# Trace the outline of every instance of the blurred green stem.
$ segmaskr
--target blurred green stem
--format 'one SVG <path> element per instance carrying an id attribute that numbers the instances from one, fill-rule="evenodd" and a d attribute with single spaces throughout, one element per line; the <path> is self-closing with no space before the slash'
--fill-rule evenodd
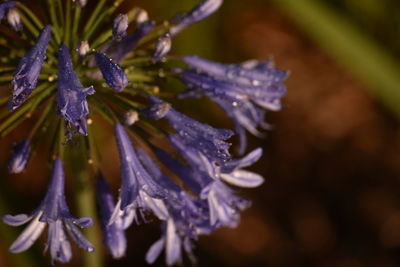
<path id="1" fill-rule="evenodd" d="M 395 57 L 390 54 L 373 39 L 354 25 L 342 15 L 335 11 L 322 1 L 308 0 L 272 0 L 276 6 L 285 12 L 317 43 L 363 82 L 370 87 L 371 93 L 375 96 L 393 112 L 400 117 L 400 64 L 396 62 Z"/>
<path id="2" fill-rule="evenodd" d="M 96 250 L 92 253 L 84 252 L 84 267 L 100 267 L 104 266 L 103 258 L 101 248 L 102 247 L 101 234 L 99 224 L 97 217 L 94 186 L 91 179 L 91 175 L 88 166 L 87 152 L 86 152 L 84 139 L 82 137 L 77 147 L 71 153 L 71 162 L 76 180 L 78 191 L 77 189 L 76 195 L 77 209 L 79 217 L 91 217 L 95 223 L 94 226 L 84 231 L 89 241 L 92 243 Z"/>

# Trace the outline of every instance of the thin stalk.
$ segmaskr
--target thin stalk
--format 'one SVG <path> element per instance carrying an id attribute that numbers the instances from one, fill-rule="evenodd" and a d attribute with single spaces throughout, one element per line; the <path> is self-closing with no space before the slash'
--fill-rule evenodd
<path id="1" fill-rule="evenodd" d="M 105 10 L 100 14 L 98 16 L 91 27 L 86 30 L 85 31 L 84 40 L 89 40 L 94 32 L 98 29 L 101 24 L 104 23 L 106 17 L 110 16 L 123 1 L 124 0 L 116 0 L 112 6 Z"/>
<path id="2" fill-rule="evenodd" d="M 66 3 L 66 14 L 65 19 L 64 36 L 64 43 L 69 47 L 70 47 L 70 43 L 71 25 L 71 1 L 65 1 Z"/>
<path id="3" fill-rule="evenodd" d="M 106 2 L 106 0 L 99 0 L 95 9 L 91 15 L 84 28 L 84 36 L 83 40 L 87 40 L 87 32 L 92 29 L 93 25 L 94 24 L 96 19 L 98 19 L 99 14 L 103 8 L 103 7 Z"/>
<path id="4" fill-rule="evenodd" d="M 83 230 L 88 239 L 97 249 L 95 252 L 89 253 L 85 252 L 83 255 L 84 261 L 84 266 L 89 267 L 100 267 L 104 266 L 103 257 L 101 247 L 102 246 L 101 233 L 98 220 L 98 216 L 96 211 L 95 194 L 94 185 L 87 164 L 88 160 L 86 156 L 87 154 L 84 137 L 79 138 L 78 149 L 74 149 L 71 154 L 71 159 L 70 161 L 73 166 L 75 177 L 76 177 L 77 189 L 75 193 L 76 197 L 77 209 L 79 217 L 87 216 L 92 218 L 95 222 L 93 227 Z"/>
<path id="5" fill-rule="evenodd" d="M 57 18 L 55 2 L 52 0 L 47 0 L 47 6 L 49 7 L 50 21 L 52 25 L 52 31 L 56 40 L 57 44 L 61 44 L 61 39 L 60 28 L 59 23 Z"/>
<path id="6" fill-rule="evenodd" d="M 74 14 L 72 26 L 72 44 L 73 46 L 77 45 L 79 39 L 78 32 L 78 28 L 80 23 L 81 9 L 81 8 L 78 3 L 75 3 L 74 8 Z"/>

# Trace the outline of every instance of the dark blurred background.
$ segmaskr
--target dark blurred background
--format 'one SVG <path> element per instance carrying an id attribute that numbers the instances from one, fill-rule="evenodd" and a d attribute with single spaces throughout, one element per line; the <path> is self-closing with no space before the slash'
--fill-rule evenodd
<path id="1" fill-rule="evenodd" d="M 243 213 L 241 225 L 236 229 L 222 229 L 209 236 L 202 236 L 196 247 L 199 266 L 312 266 L 345 267 L 372 266 L 393 267 L 400 266 L 400 133 L 398 121 L 400 114 L 400 2 L 396 0 L 226 0 L 220 11 L 208 19 L 187 29 L 174 40 L 174 54 L 196 54 L 206 58 L 227 63 L 239 62 L 249 59 L 266 59 L 272 55 L 278 68 L 292 72 L 286 83 L 288 90 L 283 111 L 268 114 L 268 122 L 274 126 L 265 139 L 250 138 L 250 148 L 262 146 L 266 155 L 251 169 L 264 175 L 267 181 L 259 189 L 241 190 L 240 194 L 252 200 L 254 205 Z M 24 136 L 26 132 L 21 127 L 19 132 L 0 141 L 1 196 L 7 204 L 0 211 L 10 213 L 32 210 L 43 196 L 49 171 L 45 156 L 37 152 L 25 174 L 14 176 L 7 175 L 5 164 L 10 144 Z M 129 252 L 124 259 L 117 261 L 107 260 L 106 266 L 145 266 L 144 257 L 148 248 L 159 236 L 158 222 L 129 228 Z M 135 5 L 143 7 L 149 11 L 151 18 L 168 19 L 178 11 L 189 10 L 198 0 L 129 1 L 120 11 Z M 6 241 L 0 243 L 0 266 L 13 266 L 6 249 L 11 241 L 22 228 L 18 228 Z M 112 160 L 106 174 L 109 181 L 114 181 L 116 189 L 119 182 L 118 162 Z M 205 108 L 222 115 L 213 118 L 214 125 L 232 126 L 216 107 L 204 101 Z M 115 154 L 114 139 L 106 139 L 102 150 Z M 75 257 L 71 266 L 80 266 L 79 258 Z M 34 249 L 40 254 L 43 244 L 36 244 Z M 164 258 L 157 260 L 155 266 L 164 266 Z M 10 231 L 11 227 L 1 226 L 2 233 Z M 66 190 L 72 198 L 73 186 Z"/>

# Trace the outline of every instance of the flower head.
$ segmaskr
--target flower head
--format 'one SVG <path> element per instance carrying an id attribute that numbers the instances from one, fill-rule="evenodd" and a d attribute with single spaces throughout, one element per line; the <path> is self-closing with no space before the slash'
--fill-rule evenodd
<path id="1" fill-rule="evenodd" d="M 7 224 L 14 226 L 18 226 L 31 221 L 29 225 L 15 241 L 10 248 L 10 252 L 17 253 L 27 250 L 38 238 L 47 224 L 48 226 L 48 237 L 46 246 L 50 251 L 53 262 L 67 262 L 71 259 L 72 253 L 71 246 L 66 236 L 65 229 L 75 242 L 82 248 L 89 252 L 93 252 L 94 248 L 79 230 L 78 226 L 86 228 L 91 226 L 93 223 L 91 219 L 86 217 L 79 218 L 75 218 L 71 215 L 65 199 L 64 190 L 64 173 L 61 160 L 56 159 L 54 163 L 51 180 L 46 196 L 39 206 L 31 215 L 21 214 L 13 216 L 11 215 L 5 215 L 2 220 Z"/>
<path id="2" fill-rule="evenodd" d="M 95 93 L 93 86 L 87 87 L 88 88 L 83 87 L 74 70 L 68 49 L 63 43 L 59 50 L 59 77 L 57 98 L 56 100 L 58 104 L 58 110 L 60 115 L 68 124 L 70 128 L 73 128 L 76 133 L 83 135 L 87 135 L 87 117 L 89 113 L 88 104 L 86 100 L 87 96 Z"/>
<path id="3" fill-rule="evenodd" d="M 12 81 L 13 87 L 13 94 L 8 106 L 9 110 L 14 110 L 23 104 L 26 100 L 31 94 L 36 85 L 39 74 L 45 59 L 46 50 L 50 39 L 51 33 L 51 28 L 48 24 L 41 32 L 38 38 L 36 43 L 29 51 L 21 60 L 18 65 L 17 69 Z"/>

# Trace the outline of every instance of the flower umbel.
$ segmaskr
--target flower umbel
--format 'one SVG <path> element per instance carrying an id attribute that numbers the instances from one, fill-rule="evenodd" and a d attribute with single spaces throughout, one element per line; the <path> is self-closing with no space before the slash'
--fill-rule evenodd
<path id="1" fill-rule="evenodd" d="M 24 122 L 29 121 L 32 128 L 24 139 L 15 143 L 8 164 L 9 172 L 16 174 L 30 169 L 29 163 L 39 149 L 49 154 L 53 167 L 50 184 L 43 202 L 29 215 L 5 215 L 2 220 L 13 227 L 31 222 L 9 249 L 15 254 L 31 247 L 48 226 L 46 247 L 49 251 L 53 262 L 69 262 L 72 256 L 72 248 L 67 234 L 86 252 L 94 252 L 94 245 L 101 246 L 89 232 L 93 246 L 79 230 L 94 224 L 89 217 L 73 218 L 65 200 L 63 161 L 77 180 L 70 184 L 79 185 L 79 196 L 92 196 L 96 192 L 104 244 L 114 259 L 125 257 L 128 242 L 126 232 L 128 227 L 155 219 L 160 220 L 161 236 L 149 249 L 145 260 L 153 264 L 164 250 L 166 265 L 182 264 L 187 256 L 195 264 L 194 244 L 203 235 L 209 234 L 221 227 L 235 227 L 239 224 L 242 210 L 249 207 L 250 201 L 243 198 L 231 187 L 250 188 L 260 186 L 265 179 L 260 175 L 244 169 L 254 164 L 262 155 L 262 149 L 256 149 L 246 155 L 246 130 L 256 136 L 262 136 L 260 129 L 271 128 L 264 121 L 266 112 L 281 110 L 281 100 L 287 91 L 284 82 L 288 75 L 286 71 L 277 69 L 271 60 L 246 62 L 238 64 L 220 64 L 197 56 L 170 55 L 173 39 L 179 32 L 211 15 L 222 6 L 223 0 L 202 0 L 193 9 L 162 23 L 151 19 L 144 9 L 121 10 L 123 0 L 111 1 L 47 1 L 49 17 L 44 18 L 47 26 L 30 9 L 28 1 L 4 1 L 0 3 L 0 20 L 7 17 L 9 25 L 20 38 L 2 38 L 0 48 L 4 65 L 0 69 L 0 86 L 11 86 L 11 97 L 0 99 L 0 138 L 11 133 Z M 185 98 L 197 98 L 207 96 L 220 107 L 233 122 L 235 131 L 204 123 L 195 119 L 199 114 L 188 115 L 184 108 L 176 108 L 175 104 Z M 119 156 L 121 180 L 103 177 L 112 156 L 104 152 L 104 142 L 114 138 Z M 96 206 L 85 198 L 77 197 L 77 203 L 80 213 L 96 215 Z M 165 81 L 181 81 L 187 89 L 179 92 Z M 240 152 L 231 151 L 231 136 L 239 134 L 240 144 L 232 143 Z M 118 194 L 112 194 L 116 183 L 120 183 Z M 0 36 L 3 37 L 4 27 L 0 27 Z"/>

